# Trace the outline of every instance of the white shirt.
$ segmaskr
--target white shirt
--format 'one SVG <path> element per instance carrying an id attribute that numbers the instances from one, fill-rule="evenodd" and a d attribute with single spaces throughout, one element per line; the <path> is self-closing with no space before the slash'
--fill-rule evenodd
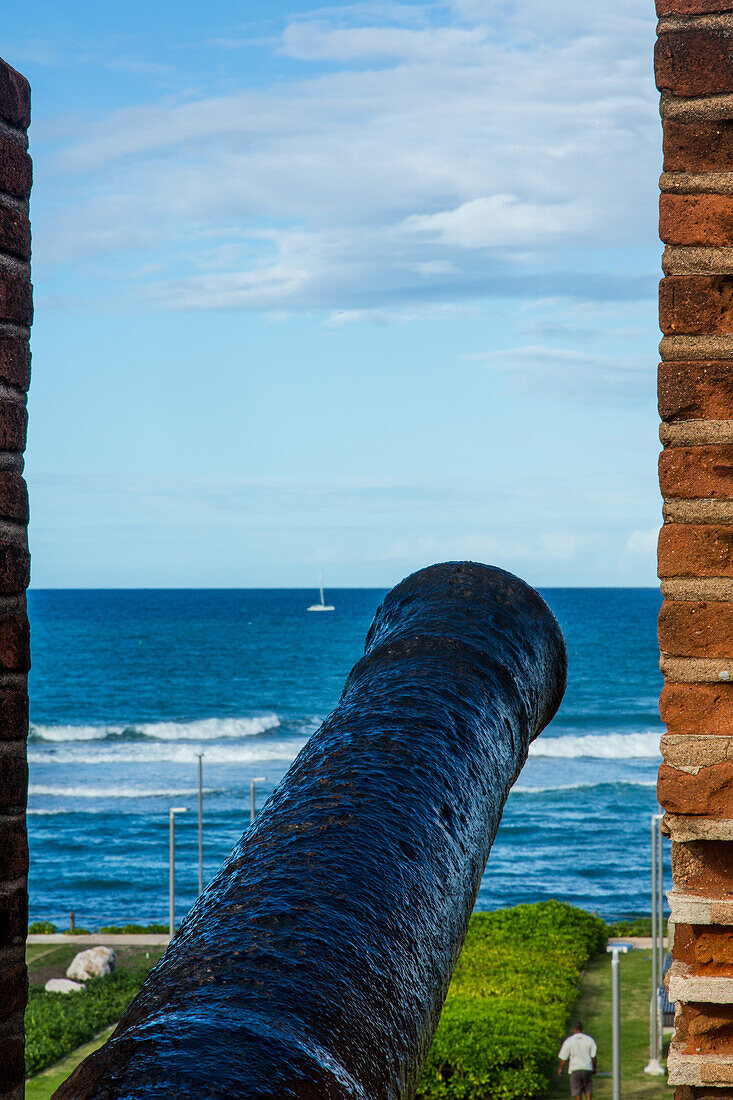
<path id="1" fill-rule="evenodd" d="M 592 1059 L 596 1056 L 597 1050 L 594 1040 L 586 1034 L 576 1032 L 565 1040 L 559 1052 L 559 1060 L 564 1061 L 569 1061 L 568 1073 L 585 1070 L 592 1070 L 593 1066 Z"/>

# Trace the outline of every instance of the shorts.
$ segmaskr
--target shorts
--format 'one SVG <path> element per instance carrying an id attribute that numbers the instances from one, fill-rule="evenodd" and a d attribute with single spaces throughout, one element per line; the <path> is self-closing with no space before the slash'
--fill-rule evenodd
<path id="1" fill-rule="evenodd" d="M 593 1075 L 590 1070 L 581 1070 L 570 1073 L 570 1082 L 571 1096 L 576 1097 L 583 1093 L 592 1093 L 592 1081 Z"/>

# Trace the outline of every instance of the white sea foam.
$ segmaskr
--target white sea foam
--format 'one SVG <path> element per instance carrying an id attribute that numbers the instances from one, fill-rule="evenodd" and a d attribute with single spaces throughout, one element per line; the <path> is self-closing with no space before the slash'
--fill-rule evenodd
<path id="1" fill-rule="evenodd" d="M 577 736 L 566 735 L 556 736 L 540 736 L 530 747 L 530 756 L 563 759 L 593 758 L 600 759 L 643 759 L 660 757 L 660 732 L 623 734 L 592 734 Z"/>
<path id="2" fill-rule="evenodd" d="M 536 794 L 566 791 L 594 789 L 603 786 L 614 786 L 648 788 L 655 788 L 657 784 L 656 780 L 607 780 L 603 782 L 582 782 L 541 786 L 531 786 L 518 784 L 513 787 L 510 794 Z"/>
<path id="3" fill-rule="evenodd" d="M 30 737 L 33 741 L 61 743 L 110 740 L 139 740 L 147 738 L 166 741 L 205 741 L 223 739 L 234 739 L 258 735 L 280 726 L 280 720 L 275 713 L 251 717 L 210 718 L 189 722 L 153 722 L 133 723 L 126 726 L 117 724 L 83 725 L 54 725 L 32 724 Z"/>
<path id="4" fill-rule="evenodd" d="M 188 743 L 182 746 L 164 742 L 152 743 L 130 741 L 114 745 L 80 745 L 57 749 L 51 753 L 30 749 L 29 762 L 38 764 L 118 765 L 122 762 L 127 763 L 155 764 L 163 762 L 188 764 L 195 760 L 197 753 L 204 752 L 206 764 L 242 764 L 272 762 L 290 762 L 308 738 L 301 737 L 286 741 L 266 742 L 250 746 L 218 745 L 210 743 Z"/>
<path id="5" fill-rule="evenodd" d="M 164 797 L 182 797 L 197 794 L 199 788 L 160 789 L 113 787 L 55 786 L 31 783 L 29 787 L 29 795 L 94 799 L 99 798 L 141 798 Z M 212 794 L 214 789 L 204 789 L 203 793 Z"/>

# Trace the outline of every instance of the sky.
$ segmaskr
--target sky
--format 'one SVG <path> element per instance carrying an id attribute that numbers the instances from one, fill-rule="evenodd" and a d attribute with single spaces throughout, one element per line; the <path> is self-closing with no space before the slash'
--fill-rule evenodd
<path id="1" fill-rule="evenodd" d="M 471 558 L 502 566 L 539 585 L 653 585 L 660 504 L 656 478 L 657 210 L 661 136 L 652 70 L 653 0 L 618 0 L 612 5 L 576 0 L 312 3 L 301 0 L 232 2 L 27 0 L 2 15 L 0 55 L 31 80 L 35 314 L 28 456 L 34 587 L 312 587 L 321 571 L 327 586 L 391 586 L 412 570 L 439 560 Z"/>

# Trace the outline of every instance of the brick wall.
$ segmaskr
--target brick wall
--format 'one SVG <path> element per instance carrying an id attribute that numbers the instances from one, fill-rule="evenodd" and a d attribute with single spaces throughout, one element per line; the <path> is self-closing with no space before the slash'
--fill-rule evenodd
<path id="1" fill-rule="evenodd" d="M 25 79 L 0 59 L 0 1100 L 20 1100 L 23 1096 L 23 1014 L 27 990 L 24 953 L 27 924 L 27 848 L 25 822 L 27 783 L 26 742 L 28 723 L 27 676 L 29 665 L 29 636 L 24 593 L 30 576 L 27 542 L 28 500 L 22 473 L 26 431 L 26 398 L 30 371 L 29 328 L 32 317 L 32 290 L 30 280 L 30 229 L 28 213 L 31 173 L 26 134 L 30 119 L 30 89 Z"/>
<path id="2" fill-rule="evenodd" d="M 655 64 L 664 134 L 664 162 L 660 185 L 660 235 L 665 246 L 660 294 L 661 357 L 659 387 L 662 450 L 659 469 L 665 516 L 659 542 L 659 572 L 664 600 L 659 622 L 661 665 L 665 680 L 659 708 L 667 728 L 657 791 L 666 814 L 663 827 L 672 838 L 674 949 L 669 993 L 677 1003 L 676 1032 L 668 1062 L 670 1082 L 677 1085 L 676 1100 L 733 1096 L 733 0 L 656 0 L 659 22 Z"/>

